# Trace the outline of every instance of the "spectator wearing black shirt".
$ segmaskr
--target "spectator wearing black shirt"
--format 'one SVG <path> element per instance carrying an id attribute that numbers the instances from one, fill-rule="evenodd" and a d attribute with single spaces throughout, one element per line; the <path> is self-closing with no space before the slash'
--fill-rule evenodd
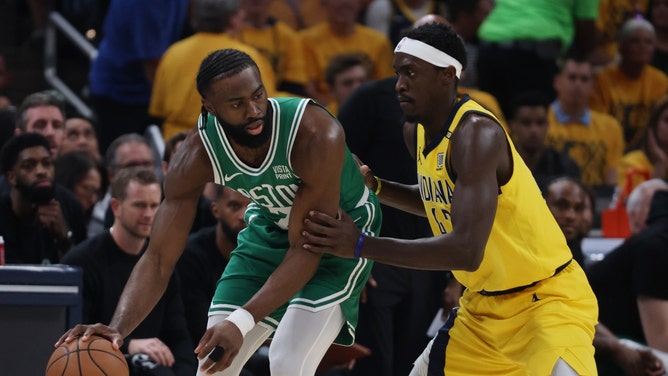
<path id="1" fill-rule="evenodd" d="M 663 329 L 668 327 L 668 263 L 668 184 L 666 188 L 655 192 L 652 198 L 645 228 L 627 239 L 619 246 L 606 255 L 604 259 L 594 264 L 586 270 L 591 285 L 597 297 L 599 306 L 599 321 L 610 329 L 617 336 L 639 342 L 664 352 L 668 352 L 668 336 Z M 607 353 L 597 351 L 597 362 L 600 374 L 611 375 L 621 374 L 610 369 L 614 364 Z M 596 338 L 594 344 L 598 348 Z"/>
<path id="2" fill-rule="evenodd" d="M 71 193 L 54 182 L 54 168 L 50 142 L 43 136 L 36 133 L 25 133 L 9 139 L 0 153 L 0 162 L 3 178 L 0 182 L 0 233 L 4 238 L 6 251 L 6 263 L 11 264 L 32 264 L 57 263 L 72 245 L 86 239 L 85 222 L 81 206 Z"/>
<path id="3" fill-rule="evenodd" d="M 84 277 L 83 294 L 84 302 L 83 323 L 110 322 L 123 289 L 135 265 L 147 248 L 148 239 L 162 194 L 159 180 L 153 172 L 139 167 L 121 169 L 115 176 L 111 189 L 111 206 L 114 216 L 113 226 L 108 230 L 87 240 L 71 250 L 61 261 L 65 264 L 78 266 L 83 269 Z M 147 355 L 152 363 L 156 363 L 161 372 L 152 371 L 151 375 L 180 376 L 191 376 L 195 373 L 196 363 L 194 348 L 187 329 L 179 283 L 176 276 L 172 276 L 165 292 L 148 316 L 125 339 L 121 351 L 137 360 L 137 356 Z M 136 362 L 130 362 L 134 372 L 138 371 Z"/>

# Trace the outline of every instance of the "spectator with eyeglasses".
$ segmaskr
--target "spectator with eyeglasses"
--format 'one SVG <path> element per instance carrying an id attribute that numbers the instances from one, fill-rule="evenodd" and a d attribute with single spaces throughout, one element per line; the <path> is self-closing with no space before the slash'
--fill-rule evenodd
<path id="1" fill-rule="evenodd" d="M 149 170 L 153 170 L 155 166 L 155 161 L 153 153 L 146 139 L 142 136 L 136 133 L 130 133 L 119 136 L 111 143 L 106 151 L 105 158 L 105 163 L 108 181 L 112 181 L 117 172 L 124 168 L 133 167 L 140 167 Z M 88 237 L 98 234 L 111 227 L 113 220 L 113 215 L 110 209 L 110 204 L 111 196 L 108 190 L 103 198 L 94 206 L 91 219 L 88 226 Z"/>

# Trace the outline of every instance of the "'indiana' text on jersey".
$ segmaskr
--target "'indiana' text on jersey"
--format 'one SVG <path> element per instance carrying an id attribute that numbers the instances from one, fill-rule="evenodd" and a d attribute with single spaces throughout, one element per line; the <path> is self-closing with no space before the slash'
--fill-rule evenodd
<path id="1" fill-rule="evenodd" d="M 426 207 L 430 207 L 430 215 L 434 222 L 438 224 L 438 227 L 441 234 L 447 233 L 451 230 L 450 213 L 449 208 L 452 202 L 453 190 L 452 186 L 445 180 L 435 180 L 429 176 L 419 175 L 419 188 L 422 200 Z M 429 205 L 426 203 L 433 203 L 438 205 Z"/>

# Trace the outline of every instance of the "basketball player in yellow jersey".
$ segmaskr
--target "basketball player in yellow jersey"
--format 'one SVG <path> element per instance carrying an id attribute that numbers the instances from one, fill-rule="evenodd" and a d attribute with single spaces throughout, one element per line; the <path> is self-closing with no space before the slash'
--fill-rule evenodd
<path id="1" fill-rule="evenodd" d="M 364 257 L 388 264 L 411 268 L 452 270 L 457 280 L 466 286 L 459 308 L 452 311 L 446 323 L 415 363 L 411 376 L 426 375 L 509 375 L 568 376 L 597 374 L 592 343 L 597 316 L 597 302 L 581 267 L 573 260 L 565 239 L 544 201 L 534 180 L 503 128 L 492 114 L 467 96 L 457 101 L 456 92 L 459 77 L 467 62 L 463 42 L 450 27 L 440 24 L 427 24 L 407 32 L 395 49 L 394 66 L 398 76 L 396 87 L 399 101 L 408 121 L 419 122 L 413 135 L 418 175 L 418 185 L 408 186 L 376 178 L 367 166 L 361 166 L 368 186 L 374 190 L 383 203 L 416 214 L 428 217 L 434 234 L 431 238 L 411 240 L 367 236 L 355 228 L 352 218 L 341 212 L 337 218 L 315 211 L 310 212 L 304 227 L 305 249 L 314 252 L 324 252 L 346 257 Z"/>

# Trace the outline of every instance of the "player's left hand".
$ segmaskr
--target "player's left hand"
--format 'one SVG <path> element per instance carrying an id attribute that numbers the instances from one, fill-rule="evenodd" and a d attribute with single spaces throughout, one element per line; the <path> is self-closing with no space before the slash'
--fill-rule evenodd
<path id="1" fill-rule="evenodd" d="M 243 337 L 238 327 L 226 320 L 209 328 L 208 328 L 194 351 L 196 353 L 199 360 L 205 359 L 200 368 L 200 371 L 204 372 L 208 375 L 210 375 L 228 368 L 238 353 L 243 342 Z M 224 350 L 219 358 L 215 355 L 220 353 L 220 349 L 212 353 L 216 347 L 220 347 Z"/>
<path id="2" fill-rule="evenodd" d="M 329 253 L 344 258 L 353 258 L 356 245 L 360 236 L 360 231 L 351 217 L 344 210 L 339 210 L 339 219 L 334 218 L 328 214 L 316 211 L 310 211 L 308 216 L 304 222 L 304 230 L 302 234 L 304 238 L 304 243 L 303 248 L 309 251 L 319 253 Z"/>

